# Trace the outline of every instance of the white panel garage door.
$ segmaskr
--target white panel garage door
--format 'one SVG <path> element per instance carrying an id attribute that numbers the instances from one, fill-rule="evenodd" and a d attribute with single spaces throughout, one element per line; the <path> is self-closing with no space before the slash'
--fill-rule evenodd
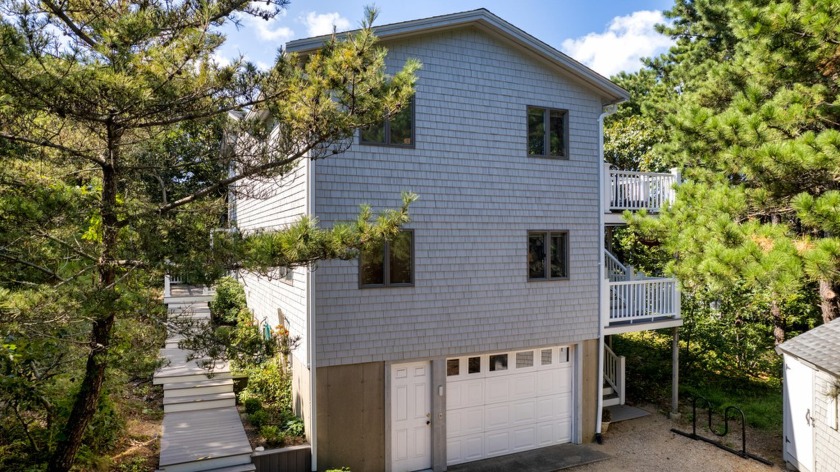
<path id="1" fill-rule="evenodd" d="M 451 465 L 558 444 L 570 442 L 572 429 L 572 358 L 570 346 L 454 358 L 447 360 L 447 463 Z"/>

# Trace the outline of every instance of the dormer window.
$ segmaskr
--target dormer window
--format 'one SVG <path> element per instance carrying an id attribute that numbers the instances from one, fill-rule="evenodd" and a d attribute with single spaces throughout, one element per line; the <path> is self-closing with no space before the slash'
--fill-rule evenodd
<path id="1" fill-rule="evenodd" d="M 389 119 L 385 119 L 382 123 L 360 130 L 360 143 L 368 145 L 379 145 L 405 147 L 414 147 L 414 100 L 413 96 L 408 105 Z"/>

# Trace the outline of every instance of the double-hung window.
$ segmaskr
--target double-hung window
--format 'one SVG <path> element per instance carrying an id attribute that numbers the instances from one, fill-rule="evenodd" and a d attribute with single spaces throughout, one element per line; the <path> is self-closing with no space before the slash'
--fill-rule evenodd
<path id="1" fill-rule="evenodd" d="M 414 99 L 412 98 L 407 106 L 388 119 L 384 119 L 382 122 L 364 129 L 360 130 L 360 144 L 366 144 L 385 145 L 403 147 L 410 147 L 414 146 Z"/>
<path id="2" fill-rule="evenodd" d="M 569 279 L 569 253 L 568 232 L 562 231 L 533 231 L 528 233 L 528 280 L 548 280 Z"/>
<path id="3" fill-rule="evenodd" d="M 528 155 L 535 157 L 559 158 L 564 159 L 568 158 L 568 112 L 564 110 L 536 107 L 527 107 L 528 143 Z"/>
<path id="4" fill-rule="evenodd" d="M 413 230 L 404 230 L 391 240 L 362 250 L 360 256 L 360 287 L 364 288 L 373 287 L 383 287 L 410 286 L 414 284 L 414 268 L 413 264 L 414 252 L 414 245 Z"/>

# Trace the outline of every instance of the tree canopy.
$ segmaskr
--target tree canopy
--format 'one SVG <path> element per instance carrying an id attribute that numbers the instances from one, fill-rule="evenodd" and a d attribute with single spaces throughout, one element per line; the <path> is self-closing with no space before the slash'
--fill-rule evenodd
<path id="1" fill-rule="evenodd" d="M 655 143 L 641 159 L 619 151 L 615 161 L 638 162 L 639 168 L 655 170 L 679 166 L 685 181 L 677 190 L 677 200 L 657 220 L 632 218 L 637 238 L 660 241 L 670 259 L 667 270 L 681 281 L 686 311 L 725 313 L 730 326 L 768 326 L 772 342 L 781 343 L 787 334 L 805 330 L 820 318 L 825 322 L 838 317 L 840 281 L 840 243 L 835 222 L 840 214 L 840 85 L 837 53 L 840 42 L 840 5 L 830 0 L 678 0 L 666 15 L 671 22 L 658 28 L 675 39 L 676 45 L 660 57 L 649 59 L 641 72 L 616 78 L 632 92 L 634 100 L 617 115 L 611 125 L 617 130 L 631 119 L 646 125 L 660 123 L 655 133 L 631 124 L 635 133 L 656 135 Z M 645 167 L 652 160 L 659 164 Z"/>
<path id="2" fill-rule="evenodd" d="M 323 258 L 351 258 L 362 245 L 392 235 L 405 220 L 412 195 L 404 195 L 403 206 L 376 217 L 365 207 L 357 221 L 323 230 L 307 218 L 282 231 L 210 240 L 212 230 L 224 225 L 226 198 L 231 191 L 248 191 L 243 182 L 281 177 L 303 159 L 327 158 L 348 149 L 353 133 L 399 111 L 411 98 L 418 62 L 410 61 L 394 76 L 385 74 L 384 54 L 371 28 L 376 12 L 368 11 L 359 32 L 327 40 L 321 50 L 305 56 L 281 53 L 268 71 L 241 60 L 221 65 L 213 56 L 225 39 L 219 28 L 249 15 L 270 19 L 281 12 L 286 0 L 271 0 L 264 4 L 238 0 L 213 0 L 201 2 L 139 2 L 3 0 L 0 4 L 0 258 L 4 262 L 0 280 L 2 394 L 0 400 L 3 415 L 14 420 L 2 430 L 5 438 L 25 437 L 32 447 L 29 461 L 48 461 L 50 470 L 68 470 L 86 439 L 85 432 L 100 410 L 107 377 L 119 360 L 118 347 L 136 321 L 160 327 L 153 289 L 172 266 L 199 282 L 210 282 L 234 266 L 266 271 L 270 267 L 304 265 Z M 152 352 L 149 362 L 154 362 L 154 346 L 142 345 L 135 350 Z"/>

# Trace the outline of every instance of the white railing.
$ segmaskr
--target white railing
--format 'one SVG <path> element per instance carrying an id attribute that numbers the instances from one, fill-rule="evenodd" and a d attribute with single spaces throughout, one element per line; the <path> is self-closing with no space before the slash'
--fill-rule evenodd
<path id="1" fill-rule="evenodd" d="M 608 345 L 604 345 L 604 379 L 613 389 L 618 394 L 619 400 L 619 404 L 625 404 L 626 384 L 625 380 L 626 360 L 624 356 L 617 356 Z"/>
<path id="2" fill-rule="evenodd" d="M 626 281 L 631 279 L 633 272 L 632 268 L 625 266 L 611 253 L 607 250 L 604 250 L 605 256 L 605 267 L 607 276 L 610 281 Z"/>
<path id="3" fill-rule="evenodd" d="M 625 322 L 648 321 L 660 318 L 680 318 L 680 303 L 677 283 L 676 279 L 662 278 L 646 278 L 648 279 L 626 281 L 608 282 L 608 289 L 609 309 L 606 321 L 608 326 L 614 323 Z"/>
<path id="4" fill-rule="evenodd" d="M 604 212 L 631 210 L 639 210 L 643 209 L 654 213 L 659 211 L 666 202 L 673 202 L 675 195 L 674 186 L 679 183 L 680 177 L 679 173 L 676 169 L 669 173 L 655 173 L 617 170 L 609 169 L 609 164 L 605 164 L 605 179 L 609 179 L 604 186 Z"/>

